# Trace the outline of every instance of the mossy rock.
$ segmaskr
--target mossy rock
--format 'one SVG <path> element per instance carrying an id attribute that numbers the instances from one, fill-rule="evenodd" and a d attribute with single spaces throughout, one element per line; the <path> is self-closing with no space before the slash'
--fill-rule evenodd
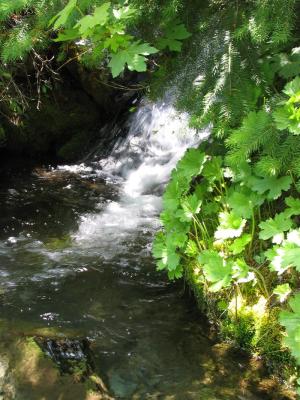
<path id="1" fill-rule="evenodd" d="M 57 366 L 40 348 L 33 337 L 17 339 L 5 344 L 5 349 L 3 349 L 4 343 L 1 344 L 1 353 L 5 353 L 9 360 L 9 370 L 2 388 L 5 400 L 42 400 L 56 400 L 60 399 L 69 400 L 104 400 L 112 399 L 107 392 L 106 388 L 95 384 L 93 378 L 90 385 L 77 381 L 73 375 L 61 374 Z M 98 377 L 98 381 L 103 382 Z"/>

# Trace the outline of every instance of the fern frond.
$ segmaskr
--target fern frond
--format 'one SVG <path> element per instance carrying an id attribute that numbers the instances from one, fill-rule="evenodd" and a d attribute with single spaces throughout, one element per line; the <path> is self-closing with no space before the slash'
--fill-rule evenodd
<path id="1" fill-rule="evenodd" d="M 273 131 L 271 115 L 265 111 L 262 110 L 257 112 L 250 112 L 244 120 L 240 128 L 232 132 L 226 141 L 226 145 L 229 147 L 228 163 L 245 160 L 254 152 L 258 150 L 262 146 L 272 138 Z"/>

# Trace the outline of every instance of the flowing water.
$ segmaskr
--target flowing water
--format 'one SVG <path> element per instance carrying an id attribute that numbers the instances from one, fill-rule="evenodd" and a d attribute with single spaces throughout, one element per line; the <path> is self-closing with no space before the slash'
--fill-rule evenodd
<path id="1" fill-rule="evenodd" d="M 7 331 L 27 335 L 41 328 L 50 328 L 60 337 L 65 335 L 77 340 L 88 340 L 94 371 L 104 379 L 114 399 L 193 399 L 216 400 L 256 399 L 243 384 L 250 368 L 240 355 L 235 356 L 209 338 L 209 326 L 200 317 L 190 298 L 183 296 L 183 283 L 170 283 L 163 274 L 156 272 L 151 255 L 151 241 L 159 225 L 158 215 L 160 211 L 162 189 L 177 161 L 188 147 L 195 146 L 208 136 L 208 132 L 196 132 L 188 128 L 188 115 L 176 113 L 169 99 L 154 104 L 144 101 L 129 122 L 127 138 L 117 142 L 109 157 L 101 160 L 95 151 L 84 164 L 45 169 L 22 168 L 6 165 L 1 173 L 0 194 L 0 271 L 1 283 L 0 318 Z M 33 396 L 36 387 L 32 386 L 32 399 L 66 399 L 69 397 Z M 50 355 L 55 352 L 52 342 L 47 341 Z M 86 399 L 78 395 L 74 400 Z"/>

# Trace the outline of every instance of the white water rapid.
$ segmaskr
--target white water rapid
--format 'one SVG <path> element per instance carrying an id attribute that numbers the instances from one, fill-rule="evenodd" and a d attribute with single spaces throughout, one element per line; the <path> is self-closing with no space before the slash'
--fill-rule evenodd
<path id="1" fill-rule="evenodd" d="M 125 142 L 116 144 L 110 156 L 106 159 L 93 163 L 97 173 L 110 181 L 121 181 L 119 201 L 111 201 L 97 214 L 92 213 L 82 216 L 78 230 L 74 237 L 77 244 L 90 247 L 99 246 L 107 253 L 108 257 L 122 251 L 124 241 L 135 236 L 141 229 L 144 234 L 158 227 L 158 221 L 157 217 L 161 208 L 161 196 L 162 188 L 169 178 L 172 170 L 188 148 L 197 146 L 199 142 L 208 136 L 208 131 L 197 132 L 189 127 L 189 114 L 177 112 L 172 104 L 172 96 L 167 96 L 164 100 L 154 103 L 147 101 L 143 101 L 138 110 L 130 120 L 129 134 Z M 86 166 L 82 165 L 82 169 L 86 171 Z"/>

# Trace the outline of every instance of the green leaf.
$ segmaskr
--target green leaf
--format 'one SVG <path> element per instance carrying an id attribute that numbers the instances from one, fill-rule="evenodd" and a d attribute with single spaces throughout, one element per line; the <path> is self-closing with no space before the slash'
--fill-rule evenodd
<path id="1" fill-rule="evenodd" d="M 185 250 L 185 254 L 189 256 L 190 257 L 196 257 L 198 255 L 199 251 L 197 244 L 196 244 L 193 240 L 189 239 Z"/>
<path id="2" fill-rule="evenodd" d="M 165 211 L 161 213 L 160 218 L 163 225 L 168 232 L 176 231 L 186 233 L 189 231 L 190 227 L 190 222 L 184 222 L 180 221 L 178 217 L 175 216 L 173 212 Z"/>
<path id="3" fill-rule="evenodd" d="M 178 279 L 182 277 L 183 275 L 183 267 L 180 265 L 179 265 L 176 267 L 177 268 L 171 271 L 168 271 L 168 276 L 170 280 Z"/>
<path id="4" fill-rule="evenodd" d="M 282 64 L 280 69 L 278 72 L 279 76 L 280 76 L 286 79 L 292 78 L 298 75 L 299 75 L 300 67 L 300 59 L 299 48 L 294 48 L 292 51 L 292 55 L 288 58 L 285 54 L 285 57 L 282 57 Z"/>
<path id="5" fill-rule="evenodd" d="M 170 271 L 174 270 L 178 267 L 180 260 L 180 256 L 176 252 L 176 245 L 168 243 L 167 237 L 160 231 L 156 236 L 153 244 L 152 253 L 155 258 L 159 259 L 157 266 L 159 270 L 166 269 Z"/>
<path id="6" fill-rule="evenodd" d="M 229 246 L 229 250 L 235 255 L 242 253 L 247 245 L 248 244 L 251 242 L 251 235 L 249 234 L 244 234 L 239 238 L 235 239 L 233 243 Z"/>
<path id="7" fill-rule="evenodd" d="M 280 197 L 283 191 L 288 191 L 292 183 L 292 178 L 289 176 L 284 176 L 279 178 L 273 177 L 269 177 L 259 178 L 253 177 L 250 185 L 251 189 L 261 194 L 267 193 L 267 199 L 271 200 L 276 199 Z"/>
<path id="8" fill-rule="evenodd" d="M 218 240 L 225 240 L 231 238 L 239 237 L 242 233 L 244 227 L 246 223 L 246 220 L 241 218 L 241 217 L 236 215 L 234 212 L 229 212 L 231 213 L 224 211 L 226 212 L 221 212 L 219 215 L 219 221 L 220 223 L 214 235 L 215 239 Z"/>
<path id="9" fill-rule="evenodd" d="M 164 250 L 166 246 L 165 240 L 166 242 L 166 237 L 164 233 L 160 231 L 160 232 L 157 233 L 154 240 L 152 248 L 152 253 L 155 258 L 162 258 L 164 253 Z"/>
<path id="10" fill-rule="evenodd" d="M 283 242 L 281 246 L 276 246 L 272 249 L 268 250 L 266 253 L 267 258 L 271 261 L 270 266 L 271 270 L 275 271 L 279 274 L 281 274 L 291 267 L 295 267 L 298 272 L 300 272 L 300 229 L 290 231 L 287 235 L 287 239 Z"/>
<path id="11" fill-rule="evenodd" d="M 287 101 L 279 103 L 279 105 L 283 104 L 283 106 L 276 109 L 273 114 L 273 117 L 276 123 L 277 128 L 281 130 L 288 129 L 292 133 L 296 135 L 300 135 L 300 75 L 292 81 L 288 83 L 285 87 L 283 92 L 290 97 Z"/>
<path id="12" fill-rule="evenodd" d="M 191 36 L 191 34 L 187 31 L 185 26 L 182 24 L 178 24 L 174 25 L 173 23 L 173 26 L 168 27 L 165 33 L 165 37 L 160 39 L 159 40 L 157 45 L 159 49 L 162 49 L 169 48 L 170 51 L 174 51 L 179 52 L 181 51 L 182 43 L 181 41 Z"/>
<path id="13" fill-rule="evenodd" d="M 277 285 L 273 291 L 273 295 L 274 294 L 278 296 L 279 296 L 279 300 L 280 302 L 284 302 L 287 298 L 288 296 L 291 292 L 292 291 L 290 286 L 288 283 L 284 283 L 286 284 Z"/>
<path id="14" fill-rule="evenodd" d="M 199 213 L 202 202 L 202 201 L 197 198 L 196 194 L 195 194 L 185 197 L 181 202 L 181 207 L 183 208 L 178 210 L 175 215 L 183 222 L 187 221 L 191 221 L 194 216 L 195 215 Z"/>
<path id="15" fill-rule="evenodd" d="M 191 149 L 187 150 L 184 156 L 179 162 L 176 167 L 178 174 L 189 181 L 193 177 L 199 175 L 202 171 L 204 165 L 206 161 L 206 157 L 204 153 L 197 149 Z"/>
<path id="16" fill-rule="evenodd" d="M 174 211 L 179 207 L 179 203 L 181 195 L 181 189 L 179 185 L 178 181 L 173 179 L 169 183 L 166 188 L 165 192 L 163 196 L 163 208 L 166 210 L 170 211 Z"/>
<path id="17" fill-rule="evenodd" d="M 181 232 L 176 231 L 172 232 L 168 232 L 166 236 L 166 244 L 169 249 L 179 248 L 181 249 L 185 247 L 187 241 L 187 237 L 185 232 Z"/>
<path id="18" fill-rule="evenodd" d="M 211 250 L 204 250 L 198 257 L 198 262 L 202 265 L 204 274 L 206 279 L 210 282 L 214 284 L 210 286 L 209 290 L 214 292 L 219 290 L 229 285 L 231 281 L 232 277 L 232 267 L 230 264 L 226 264 L 224 259 L 215 251 Z"/>
<path id="19" fill-rule="evenodd" d="M 300 215 L 300 199 L 298 199 L 291 197 L 289 197 L 285 199 L 285 202 L 286 204 L 289 208 L 285 210 L 285 213 L 289 216 L 296 215 Z"/>
<path id="20" fill-rule="evenodd" d="M 119 48 L 126 47 L 128 47 L 130 42 L 131 41 L 133 37 L 130 35 L 120 34 L 116 33 L 112 35 L 112 36 L 105 40 L 104 45 L 105 48 L 109 49 L 109 48 L 115 53 L 117 52 Z"/>
<path id="21" fill-rule="evenodd" d="M 291 312 L 285 311 L 281 311 L 279 318 L 280 323 L 285 327 L 288 337 L 284 338 L 284 342 L 289 348 L 292 354 L 296 358 L 298 365 L 300 362 L 300 294 L 296 294 L 289 302 L 289 305 L 292 311 Z"/>
<path id="22" fill-rule="evenodd" d="M 223 176 L 222 165 L 223 161 L 222 157 L 218 156 L 216 157 L 212 157 L 210 160 L 206 161 L 206 162 L 203 168 L 202 175 L 210 182 L 219 181 L 221 180 Z"/>
<path id="23" fill-rule="evenodd" d="M 290 97 L 291 97 L 297 94 L 300 90 L 300 76 L 297 76 L 297 77 L 287 84 L 284 89 L 283 92 Z"/>
<path id="24" fill-rule="evenodd" d="M 251 281 L 255 279 L 255 275 L 254 273 L 249 271 L 249 267 L 245 261 L 246 260 L 240 259 L 236 259 L 232 264 L 233 278 L 239 283 L 245 283 Z"/>
<path id="25" fill-rule="evenodd" d="M 266 221 L 261 222 L 258 226 L 262 229 L 259 234 L 259 238 L 263 240 L 267 240 L 272 238 L 273 243 L 281 243 L 284 238 L 284 232 L 288 230 L 292 227 L 292 223 L 291 219 L 287 217 L 285 213 L 281 213 L 275 215 L 274 219 L 271 218 Z"/>
<path id="26" fill-rule="evenodd" d="M 54 39 L 54 42 L 58 42 L 71 41 L 79 38 L 80 36 L 78 29 L 67 29 L 62 32 L 59 33 L 56 39 Z"/>
<path id="27" fill-rule="evenodd" d="M 95 11 L 94 11 L 93 15 L 87 15 L 80 19 L 75 26 L 79 31 L 83 38 L 87 37 L 91 34 L 93 34 L 93 31 L 94 27 L 100 25 L 100 26 L 105 25 L 108 20 L 109 15 L 109 11 L 111 4 L 107 2 L 108 3 L 103 3 L 100 7 L 96 7 Z"/>
<path id="28" fill-rule="evenodd" d="M 249 190 L 245 187 L 244 192 L 240 191 L 237 191 L 235 187 L 234 187 L 231 194 L 227 197 L 227 203 L 236 215 L 244 218 L 248 219 L 252 217 L 253 209 L 257 206 L 262 204 L 264 200 L 262 196 Z"/>
<path id="29" fill-rule="evenodd" d="M 49 21 L 49 26 L 53 25 L 53 28 L 56 30 L 62 26 L 64 26 L 66 23 L 70 15 L 73 11 L 75 8 L 77 4 L 77 0 L 69 0 L 68 4 L 57 14 Z"/>
<path id="30" fill-rule="evenodd" d="M 142 72 L 147 70 L 146 60 L 147 62 L 146 56 L 156 53 L 158 50 L 146 43 L 134 42 L 125 49 L 119 51 L 116 53 L 111 55 L 111 59 L 108 65 L 112 71 L 112 75 L 114 78 L 120 74 L 124 69 L 127 63 L 128 70 Z"/>

